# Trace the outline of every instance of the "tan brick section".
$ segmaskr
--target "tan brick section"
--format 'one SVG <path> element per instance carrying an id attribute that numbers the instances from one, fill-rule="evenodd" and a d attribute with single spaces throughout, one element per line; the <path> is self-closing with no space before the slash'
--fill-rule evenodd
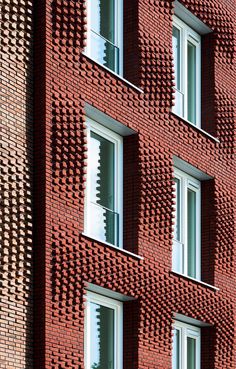
<path id="1" fill-rule="evenodd" d="M 32 368 L 32 261 L 32 202 L 31 198 L 32 174 L 32 98 L 33 94 L 32 61 L 32 1 L 26 0 L 0 0 L 0 128 L 0 369 L 25 369 Z"/>

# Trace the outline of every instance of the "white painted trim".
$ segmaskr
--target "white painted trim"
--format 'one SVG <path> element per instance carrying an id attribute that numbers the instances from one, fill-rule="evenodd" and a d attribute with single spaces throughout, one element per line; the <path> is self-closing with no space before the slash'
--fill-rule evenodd
<path id="1" fill-rule="evenodd" d="M 188 369 L 187 366 L 187 339 L 188 337 L 194 339 L 196 343 L 196 369 L 200 369 L 201 367 L 201 329 L 195 326 L 184 323 L 176 320 L 174 323 L 173 328 L 178 330 L 180 333 L 180 365 L 181 369 Z M 174 356 L 172 359 L 174 363 Z"/>
<path id="2" fill-rule="evenodd" d="M 119 71 L 118 75 L 123 76 L 123 53 L 124 55 L 123 46 L 123 0 L 114 0 L 115 2 L 115 30 L 114 44 L 119 50 L 119 58 L 118 62 L 119 66 Z M 93 5 L 91 0 L 87 0 L 87 45 L 85 49 L 85 53 L 89 58 L 91 54 L 91 29 L 92 31 L 91 22 L 91 9 Z M 106 69 L 110 70 L 109 68 Z"/>
<path id="3" fill-rule="evenodd" d="M 188 120 L 188 95 L 187 72 L 188 74 L 187 50 L 188 40 L 196 47 L 196 124 L 192 123 L 195 126 L 200 127 L 201 123 L 201 36 L 180 19 L 174 15 L 173 18 L 173 26 L 177 28 L 180 32 L 180 91 L 183 95 L 183 119 Z M 173 108 L 173 111 L 176 115 L 176 104 Z"/>
<path id="4" fill-rule="evenodd" d="M 86 119 L 87 133 L 87 146 L 88 150 L 87 169 L 86 187 L 85 194 L 85 201 L 84 224 L 84 233 L 89 236 L 89 220 L 91 217 L 89 213 L 90 193 L 91 193 L 90 188 L 89 172 L 90 164 L 90 133 L 91 131 L 103 137 L 113 143 L 114 143 L 115 153 L 115 189 L 114 193 L 115 197 L 115 207 L 114 211 L 119 214 L 119 231 L 118 229 L 119 237 L 119 248 L 123 248 L 123 140 L 122 136 L 118 135 L 112 131 L 101 125 L 95 121 L 87 117 Z M 93 236 L 90 237 L 93 238 Z"/>
<path id="5" fill-rule="evenodd" d="M 177 178 L 179 180 L 180 188 L 180 217 L 179 221 L 180 227 L 180 238 L 179 242 L 183 244 L 184 255 L 183 256 L 183 267 L 182 274 L 188 275 L 188 244 L 187 221 L 188 217 L 187 210 L 187 198 L 188 188 L 196 194 L 196 252 L 195 259 L 196 275 L 196 279 L 201 279 L 201 183 L 197 179 L 182 171 L 174 167 L 174 178 Z M 171 264 L 174 265 L 173 259 Z"/>
<path id="6" fill-rule="evenodd" d="M 109 308 L 114 310 L 114 317 L 115 321 L 114 328 L 115 326 L 114 335 L 114 362 L 115 366 L 114 369 L 123 369 L 123 303 L 119 301 L 88 291 L 87 290 L 85 308 L 84 340 L 84 351 L 85 355 L 84 360 L 86 369 L 90 369 L 90 303 L 95 303 Z"/>

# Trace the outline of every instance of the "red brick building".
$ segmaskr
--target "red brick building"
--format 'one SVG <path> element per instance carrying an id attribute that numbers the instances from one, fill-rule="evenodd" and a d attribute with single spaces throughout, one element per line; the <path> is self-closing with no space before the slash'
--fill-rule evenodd
<path id="1" fill-rule="evenodd" d="M 37 0 L 33 6 L 25 1 L 3 0 L 3 25 L 0 73 L 8 88 L 2 115 L 6 118 L 0 155 L 3 190 L 2 267 L 1 317 L 0 326 L 4 339 L 0 349 L 0 368 L 164 369 L 236 369 L 235 315 L 236 311 L 235 160 L 235 4 L 228 0 L 131 0 L 80 0 Z M 19 324 L 17 340 L 9 327 Z M 32 24 L 34 24 L 34 60 L 32 56 Z M 34 178 L 34 210 L 30 188 Z M 32 301 L 32 270 L 34 274 L 34 305 Z M 31 107 L 34 87 L 34 115 Z M 32 124 L 34 128 L 34 146 L 32 138 Z M 32 213 L 34 229 L 32 242 Z M 32 265 L 32 244 L 34 261 Z"/>

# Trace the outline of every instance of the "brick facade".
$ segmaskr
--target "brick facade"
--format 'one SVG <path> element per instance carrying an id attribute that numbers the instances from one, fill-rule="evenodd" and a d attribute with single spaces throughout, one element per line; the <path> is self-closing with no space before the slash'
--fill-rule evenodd
<path id="1" fill-rule="evenodd" d="M 84 368 L 84 299 L 88 282 L 134 298 L 134 302 L 124 302 L 124 369 L 171 369 L 172 326 L 174 314 L 178 313 L 208 323 L 211 327 L 202 329 L 202 369 L 236 369 L 235 310 L 236 303 L 235 254 L 235 142 L 234 97 L 236 80 L 234 67 L 235 5 L 228 0 L 181 0 L 182 4 L 207 25 L 213 32 L 202 37 L 202 126 L 204 133 L 170 112 L 174 102 L 173 90 L 172 19 L 175 3 L 171 0 L 124 0 L 124 77 L 141 89 L 136 88 L 87 58 L 83 52 L 86 42 L 86 3 L 82 0 L 35 0 L 34 137 L 34 228 L 35 232 L 34 257 L 34 365 L 32 365 L 32 301 L 31 297 L 32 241 L 31 181 L 32 177 L 32 70 L 31 49 L 32 3 L 3 0 L 3 54 L 0 70 L 5 86 L 7 105 L 3 107 L 3 118 L 6 122 L 2 130 L 1 163 L 1 185 L 3 189 L 2 268 L 1 332 L 4 338 L 0 350 L 0 368 L 71 369 Z M 137 132 L 124 138 L 124 249 L 140 255 L 141 259 L 93 240 L 84 235 L 84 204 L 86 173 L 86 151 L 85 118 L 88 104 Z M 171 272 L 173 213 L 173 177 L 174 157 L 178 157 L 213 178 L 202 183 L 202 274 L 204 282 L 216 286 L 218 290 Z M 11 325 L 16 323 L 20 326 L 12 332 Z"/>
<path id="2" fill-rule="evenodd" d="M 137 299 L 125 304 L 124 357 L 124 369 L 171 369 L 172 324 L 174 312 L 211 324 L 212 328 L 203 328 L 202 351 L 202 369 L 221 369 L 236 368 L 235 347 L 235 226 L 235 136 L 233 116 L 233 93 L 235 89 L 235 71 L 233 67 L 233 47 L 235 7 L 230 1 L 212 1 L 184 0 L 180 2 L 212 29 L 213 33 L 203 37 L 202 67 L 203 71 L 203 129 L 218 138 L 219 142 L 170 113 L 173 100 L 172 18 L 174 10 L 172 0 L 159 1 L 143 0 L 131 2 L 124 1 L 125 42 L 124 59 L 125 78 L 142 89 L 142 93 L 86 57 L 82 52 L 86 42 L 86 1 L 55 0 L 39 2 L 37 12 L 41 15 L 37 28 L 36 56 L 43 67 L 37 68 L 36 90 L 40 100 L 40 109 L 36 100 L 35 139 L 36 177 L 40 182 L 36 196 L 38 220 L 36 274 L 45 279 L 36 282 L 37 320 L 35 324 L 35 368 L 84 368 L 84 299 L 87 281 Z M 143 256 L 141 260 L 83 236 L 84 196 L 86 173 L 86 146 L 85 127 L 86 103 L 91 105 L 135 131 L 136 135 L 125 138 L 124 149 L 125 160 L 124 173 L 124 248 Z M 213 180 L 203 183 L 202 269 L 204 281 L 217 286 L 219 291 L 177 275 L 171 272 L 171 260 L 173 212 L 173 156 L 178 157 L 211 176 Z M 43 185 L 41 196 L 39 189 Z"/>
<path id="3" fill-rule="evenodd" d="M 0 128 L 0 369 L 27 369 L 33 367 L 33 334 L 32 327 L 33 317 L 32 302 L 33 298 L 32 287 L 32 180 L 33 158 L 33 95 L 32 22 L 32 0 L 0 0 L 0 79 L 1 83 L 0 110 L 1 119 Z"/>

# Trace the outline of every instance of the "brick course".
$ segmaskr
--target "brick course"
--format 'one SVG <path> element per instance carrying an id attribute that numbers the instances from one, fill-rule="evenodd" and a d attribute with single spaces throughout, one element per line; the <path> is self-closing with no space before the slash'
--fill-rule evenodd
<path id="1" fill-rule="evenodd" d="M 31 369 L 33 364 L 32 325 L 33 320 L 32 299 L 32 192 L 33 126 L 33 89 L 32 30 L 32 1 L 26 0 L 0 0 L 0 79 L 1 83 L 0 110 L 1 119 L 0 128 L 0 369 Z"/>
<path id="2" fill-rule="evenodd" d="M 212 36 L 202 44 L 211 44 L 211 50 L 202 57 L 211 78 L 202 85 L 211 87 L 203 112 L 205 119 L 203 128 L 218 138 L 219 142 L 170 113 L 173 102 L 173 61 L 171 40 L 173 1 L 140 0 L 136 3 L 137 13 L 129 9 L 129 2 L 125 0 L 126 32 L 125 56 L 129 57 L 129 45 L 136 39 L 134 68 L 127 62 L 125 77 L 143 89 L 143 94 L 86 57 L 82 52 L 86 42 L 86 1 L 58 0 L 36 2 L 37 24 L 35 85 L 37 98 L 35 102 L 36 240 L 35 274 L 41 278 L 35 278 L 35 368 L 83 368 L 84 302 L 86 283 L 90 282 L 136 298 L 136 302 L 126 303 L 125 314 L 129 323 L 125 329 L 125 340 L 133 349 L 126 347 L 124 355 L 124 369 L 171 369 L 172 315 L 178 313 L 212 324 L 213 328 L 205 330 L 203 342 L 202 369 L 221 369 L 236 368 L 235 348 L 235 194 L 235 134 L 234 107 L 235 77 L 233 49 L 235 5 L 227 0 L 184 0 L 180 2 L 213 30 Z M 128 177 L 125 181 L 125 218 L 124 247 L 145 257 L 141 260 L 90 239 L 83 235 L 84 194 L 86 175 L 85 103 L 89 104 L 136 131 L 136 137 L 125 139 L 125 153 L 127 160 L 124 170 Z M 219 292 L 171 272 L 172 227 L 173 223 L 173 156 L 177 156 L 213 177 L 212 183 L 204 184 L 204 198 L 207 203 L 203 217 L 206 222 L 203 228 L 202 239 L 205 245 L 202 260 L 205 281 L 220 287 Z M 134 177 L 128 174 L 133 162 Z M 212 264 L 208 273 L 209 257 Z M 209 197 L 213 199 L 210 208 Z M 136 152 L 134 159 L 129 156 Z M 133 20 L 136 28 L 131 27 Z"/>

